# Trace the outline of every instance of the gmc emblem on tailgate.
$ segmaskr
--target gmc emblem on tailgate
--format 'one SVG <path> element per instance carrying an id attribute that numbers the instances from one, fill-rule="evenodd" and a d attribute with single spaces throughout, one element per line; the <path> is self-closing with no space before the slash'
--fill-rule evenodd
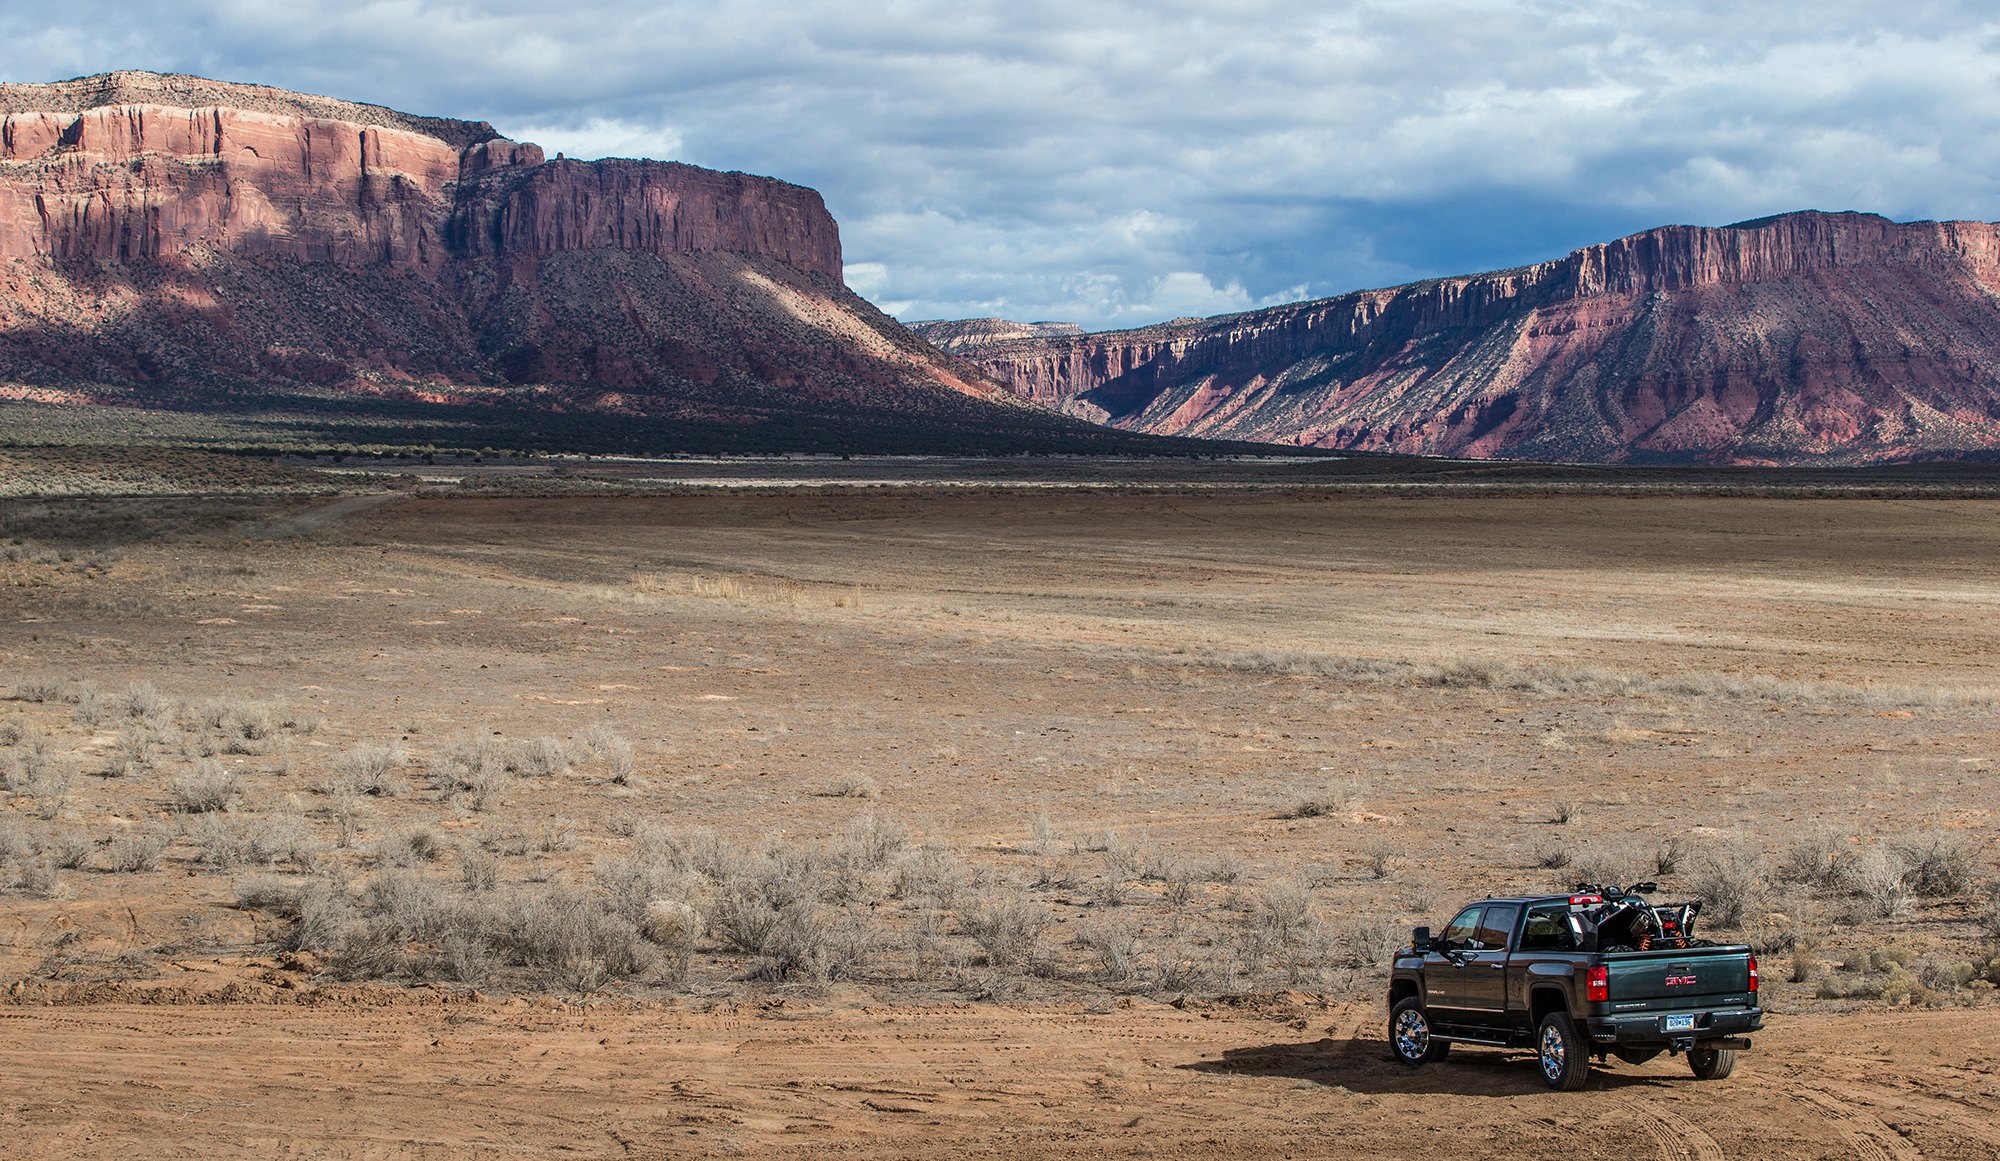
<path id="1" fill-rule="evenodd" d="M 1665 976 L 1663 985 L 1668 986 L 1692 985 L 1696 983 L 1696 976 L 1691 974 L 1678 976 Z"/>

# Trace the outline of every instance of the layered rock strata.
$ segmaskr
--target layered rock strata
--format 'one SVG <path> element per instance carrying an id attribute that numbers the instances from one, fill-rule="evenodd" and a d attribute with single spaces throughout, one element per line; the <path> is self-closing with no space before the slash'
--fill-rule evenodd
<path id="1" fill-rule="evenodd" d="M 816 191 L 773 179 L 647 160 L 547 161 L 538 146 L 504 139 L 489 126 L 192 77 L 118 73 L 49 85 L 0 85 L 0 396 L 173 405 L 302 393 L 388 395 L 415 401 L 507 400 L 519 404 L 753 422 L 799 410 L 836 417 L 842 409 L 970 415 L 1003 424 L 1032 414 L 1079 431 L 1083 426 L 1020 402 L 969 366 L 939 354 L 843 286 L 839 231 Z"/>
<path id="2" fill-rule="evenodd" d="M 1521 269 L 1422 282 L 1211 319 L 1069 338 L 1014 338 L 963 345 L 958 352 L 1030 399 L 1129 430 L 1428 454 L 1593 461 L 1856 462 L 2000 455 L 2000 227 L 1978 222 L 1895 223 L 1871 214 L 1801 212 L 1719 228 L 1666 226 Z"/>

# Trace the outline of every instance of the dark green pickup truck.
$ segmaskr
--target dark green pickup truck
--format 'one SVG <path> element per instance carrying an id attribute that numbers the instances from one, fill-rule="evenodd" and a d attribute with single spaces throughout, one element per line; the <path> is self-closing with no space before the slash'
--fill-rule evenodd
<path id="1" fill-rule="evenodd" d="M 1757 961 L 1747 945 L 1717 945 L 1690 937 L 1699 903 L 1659 908 L 1641 897 L 1654 888 L 1650 882 L 1622 890 L 1586 886 L 1571 895 L 1492 898 L 1470 904 L 1436 937 L 1417 927 L 1411 949 L 1398 954 L 1389 988 L 1389 1038 L 1396 1057 L 1411 1066 L 1443 1060 L 1452 1043 L 1535 1049 L 1545 1083 L 1559 1090 L 1579 1090 L 1587 1081 L 1592 1056 L 1642 1064 L 1662 1052 L 1685 1053 L 1696 1078 L 1713 1080 L 1730 1074 L 1737 1051 L 1752 1047 L 1745 1034 L 1762 1029 Z"/>

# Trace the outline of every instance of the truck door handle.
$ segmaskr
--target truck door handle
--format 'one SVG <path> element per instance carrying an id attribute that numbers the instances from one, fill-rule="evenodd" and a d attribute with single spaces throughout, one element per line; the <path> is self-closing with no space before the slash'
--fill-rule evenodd
<path id="1" fill-rule="evenodd" d="M 1504 970 L 1505 965 L 1504 962 L 1493 962 L 1490 966 L 1497 970 Z"/>

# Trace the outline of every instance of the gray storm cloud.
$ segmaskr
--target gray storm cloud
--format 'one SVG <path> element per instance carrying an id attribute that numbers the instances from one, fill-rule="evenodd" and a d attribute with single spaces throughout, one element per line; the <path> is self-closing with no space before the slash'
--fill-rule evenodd
<path id="1" fill-rule="evenodd" d="M 1926 4 L 1886 13 L 1879 5 L 1701 4 L 893 3 L 873 8 L 801 3 L 346 3 L 190 0 L 171 4 L 14 1 L 0 15 L 0 71 L 17 82 L 136 67 L 268 83 L 423 112 L 490 119 L 503 131 L 576 156 L 649 155 L 774 175 L 820 188 L 842 225 L 854 287 L 903 318 L 999 315 L 1116 327 L 1529 261 L 1666 221 L 1719 223 L 1797 208 L 1868 209 L 1899 217 L 1993 218 L 2000 207 L 2000 25 L 1970 5 Z"/>

